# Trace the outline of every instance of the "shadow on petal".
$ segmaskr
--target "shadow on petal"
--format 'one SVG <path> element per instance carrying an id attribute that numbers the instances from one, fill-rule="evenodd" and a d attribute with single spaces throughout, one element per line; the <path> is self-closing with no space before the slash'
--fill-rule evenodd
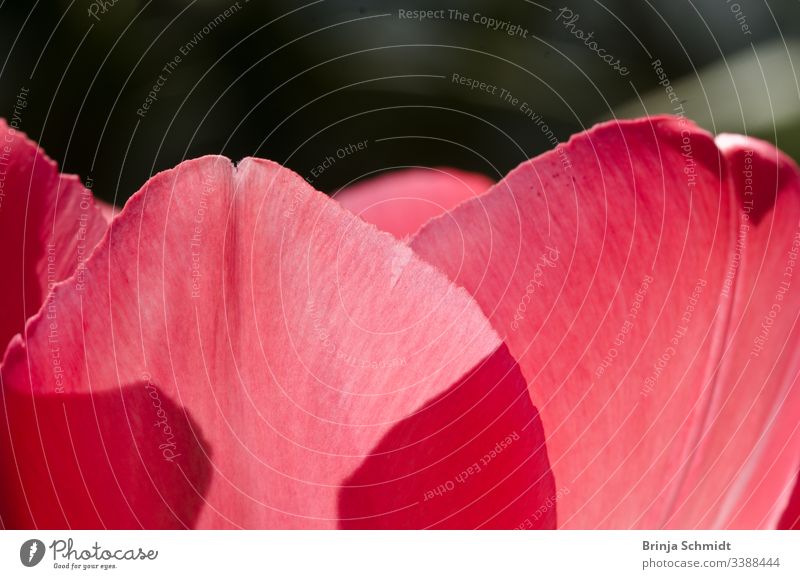
<path id="1" fill-rule="evenodd" d="M 94 394 L 53 393 L 30 395 L 4 385 L 0 436 L 1 486 L 0 515 L 4 528 L 77 528 L 148 529 L 191 528 L 197 519 L 211 480 L 210 449 L 194 422 L 184 409 L 166 396 L 161 389 L 145 380 L 121 388 Z"/>
<path id="2" fill-rule="evenodd" d="M 540 418 L 528 395 L 526 383 L 506 348 L 502 346 L 456 385 L 428 403 L 418 412 L 399 423 L 386 435 L 362 465 L 344 484 L 339 495 L 340 528 L 554 528 L 556 520 L 554 479 L 550 470 Z"/>
<path id="3" fill-rule="evenodd" d="M 799 472 L 789 501 L 781 517 L 777 528 L 786 530 L 791 529 L 796 530 L 800 529 L 800 472 Z"/>

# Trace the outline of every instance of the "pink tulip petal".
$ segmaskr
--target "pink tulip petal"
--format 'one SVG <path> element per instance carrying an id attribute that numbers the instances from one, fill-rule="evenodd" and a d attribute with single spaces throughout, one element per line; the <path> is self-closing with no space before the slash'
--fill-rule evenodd
<path id="1" fill-rule="evenodd" d="M 164 391 L 145 378 L 118 388 L 98 388 L 92 383 L 92 394 L 34 388 L 35 395 L 15 389 L 18 382 L 4 374 L 3 432 L 0 436 L 0 455 L 2 462 L 0 517 L 5 528 L 97 529 L 112 528 L 180 528 L 192 526 L 203 503 L 203 493 L 208 489 L 211 473 L 207 447 L 197 425 Z M 169 435 L 159 433 L 157 423 L 168 419 Z M 44 367 L 52 359 L 46 351 L 41 353 Z M 62 346 L 58 355 L 65 355 L 69 348 Z M 9 445 L 9 432 L 14 445 Z"/>
<path id="2" fill-rule="evenodd" d="M 715 139 L 728 160 L 732 182 L 741 207 L 739 223 L 735 230 L 737 245 L 729 266 L 727 278 L 732 281 L 727 299 L 732 308 L 725 350 L 715 382 L 715 391 L 706 415 L 700 441 L 673 515 L 675 522 L 703 527 L 774 528 L 779 520 L 800 463 L 800 388 L 797 383 L 800 366 L 800 329 L 797 324 L 800 311 L 800 283 L 798 265 L 800 249 L 800 172 L 793 162 L 768 143 L 736 135 L 722 135 Z"/>
<path id="3" fill-rule="evenodd" d="M 50 159 L 22 133 L 8 126 L 5 120 L 0 118 L 0 233 L 3 248 L 0 263 L 3 273 L 3 283 L 0 292 L 0 350 L 4 350 L 12 336 L 23 329 L 26 319 L 39 310 L 50 287 L 73 273 L 89 255 L 107 227 L 107 223 L 94 207 L 92 194 L 83 187 L 75 175 L 59 175 L 56 163 Z"/>
<path id="4" fill-rule="evenodd" d="M 800 472 L 799 472 L 791 493 L 790 499 L 783 513 L 778 525 L 778 529 L 789 529 L 800 530 Z"/>
<path id="5" fill-rule="evenodd" d="M 739 318 L 724 281 L 735 251 L 739 202 L 730 191 L 724 162 L 711 136 L 682 119 L 661 117 L 628 122 L 609 122 L 572 138 L 569 143 L 520 166 L 484 196 L 457 207 L 448 218 L 431 221 L 410 243 L 415 251 L 473 294 L 520 364 L 544 423 L 549 456 L 557 487 L 571 490 L 559 503 L 559 525 L 570 528 L 729 525 L 764 526 L 773 521 L 776 484 L 786 481 L 786 462 L 770 471 L 767 482 L 757 486 L 781 448 L 765 449 L 759 439 L 777 412 L 781 426 L 769 431 L 769 441 L 787 433 L 783 420 L 797 419 L 798 405 L 778 406 L 796 367 L 785 354 L 778 374 L 766 384 L 765 401 L 743 423 L 737 422 L 753 394 L 737 397 L 732 408 L 714 426 L 714 441 L 741 429 L 725 456 L 739 453 L 732 470 L 758 445 L 756 470 L 730 486 L 732 473 L 711 466 L 719 447 L 708 435 L 706 425 L 736 384 L 716 373 L 719 361 Z M 790 223 L 797 223 L 792 195 L 786 195 L 787 215 L 770 246 L 752 249 L 758 256 L 774 249 L 767 287 L 775 284 L 776 267 L 791 242 Z M 764 317 L 763 305 L 772 299 L 774 289 L 758 295 L 753 316 Z M 746 516 L 736 510 L 744 503 L 718 507 L 733 498 L 749 501 Z M 698 489 L 696 503 L 681 504 L 685 490 Z M 756 389 L 768 369 L 753 370 Z M 786 458 L 797 453 L 797 444 L 791 440 Z M 741 343 L 754 339 L 749 326 Z M 700 482 L 697 464 L 709 477 Z M 775 341 L 787 344 L 785 334 Z"/>
<path id="6" fill-rule="evenodd" d="M 391 172 L 359 182 L 338 192 L 335 197 L 343 206 L 363 219 L 400 239 L 414 234 L 428 221 L 451 210 L 460 203 L 484 193 L 493 185 L 493 181 L 484 175 L 450 168 L 414 168 Z"/>
<path id="7" fill-rule="evenodd" d="M 60 364 L 66 376 L 60 390 L 53 372 L 49 320 L 41 314 L 28 323 L 27 340 L 13 340 L 2 369 L 3 386 L 13 445 L 3 444 L 2 467 L 11 488 L 4 490 L 0 510 L 5 526 L 141 527 L 316 527 L 381 525 L 384 519 L 398 526 L 520 524 L 554 495 L 540 424 L 518 367 L 471 299 L 390 236 L 378 232 L 313 189 L 293 173 L 265 160 L 245 159 L 235 169 L 225 157 L 204 157 L 155 176 L 129 201 L 88 263 L 84 286 L 69 282 L 54 291 Z M 505 436 L 516 431 L 518 439 L 478 476 L 429 509 L 421 502 L 424 494 L 484 456 Z M 375 485 L 406 491 L 409 502 L 374 496 Z M 492 494 L 491 511 L 470 505 L 478 492 Z M 513 503 L 517 514 L 490 519 L 502 505 Z M 536 524 L 553 526 L 555 512 L 549 512 Z M 341 485 L 351 478 L 354 486 L 340 494 Z M 529 461 L 511 460 L 524 450 Z M 387 508 L 404 511 L 385 519 Z"/>
<path id="8" fill-rule="evenodd" d="M 107 222 L 110 222 L 121 210 L 121 209 L 112 204 L 105 201 L 101 199 L 95 199 L 95 204 L 100 212 Z"/>
<path id="9" fill-rule="evenodd" d="M 515 362 L 503 346 L 501 355 L 495 355 L 460 383 L 428 404 L 418 414 L 394 427 L 378 446 L 374 454 L 350 477 L 339 498 L 344 528 L 441 528 L 460 529 L 483 528 L 555 528 L 556 496 L 541 493 L 543 488 L 552 489 L 552 478 L 543 444 L 541 424 Z M 488 391 L 486 385 L 495 383 L 497 375 L 510 377 Z M 414 478 L 421 475 L 428 486 L 421 486 Z M 432 441 L 445 439 L 444 443 L 428 444 L 429 436 Z"/>

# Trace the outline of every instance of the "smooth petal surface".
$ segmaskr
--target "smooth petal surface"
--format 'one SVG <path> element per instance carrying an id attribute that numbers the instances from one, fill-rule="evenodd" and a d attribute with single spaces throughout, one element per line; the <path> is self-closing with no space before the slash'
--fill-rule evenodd
<path id="1" fill-rule="evenodd" d="M 1 449 L 4 481 L 0 514 L 6 527 L 216 527 L 449 526 L 519 526 L 555 493 L 539 421 L 519 369 L 472 299 L 389 235 L 377 232 L 287 170 L 267 161 L 246 158 L 236 168 L 224 157 L 204 157 L 156 176 L 130 200 L 86 265 L 85 284 L 60 284 L 53 295 L 64 384 L 60 389 L 51 364 L 52 330 L 44 314 L 29 321 L 26 342 L 18 338 L 11 343 L 2 369 L 7 439 Z M 486 455 L 491 457 L 482 471 L 456 487 L 452 480 Z M 535 526 L 553 526 L 555 510 L 536 518 Z M 425 500 L 441 484 L 448 492 Z M 491 454 L 509 436 L 512 441 Z"/>
<path id="2" fill-rule="evenodd" d="M 336 193 L 335 198 L 346 208 L 368 222 L 400 239 L 415 234 L 428 220 L 446 213 L 462 202 L 482 194 L 493 185 L 493 181 L 484 175 L 450 168 L 413 168 L 389 172 L 357 183 Z"/>
<path id="3" fill-rule="evenodd" d="M 787 496 L 792 490 L 800 458 L 800 388 L 797 383 L 800 366 L 800 268 L 800 174 L 795 163 L 772 146 L 762 141 L 737 135 L 721 135 L 715 140 L 728 160 L 732 185 L 741 206 L 734 254 L 727 269 L 725 297 L 732 302 L 733 313 L 728 330 L 728 337 L 695 458 L 673 515 L 676 520 L 688 520 L 684 512 L 702 513 L 693 523 L 700 527 L 776 527 Z"/>
<path id="4" fill-rule="evenodd" d="M 76 176 L 59 174 L 56 163 L 50 159 L 22 133 L 8 126 L 5 120 L 0 119 L 0 241 L 2 248 L 0 255 L 0 267 L 3 273 L 3 283 L 0 289 L 0 350 L 4 350 L 13 335 L 22 331 L 26 320 L 40 309 L 50 287 L 73 273 L 86 260 L 106 229 L 107 222 L 94 206 L 92 193 L 84 188 Z"/>
<path id="5" fill-rule="evenodd" d="M 792 480 L 786 471 L 795 468 L 796 441 L 765 446 L 762 434 L 770 441 L 789 432 L 781 425 L 798 421 L 798 404 L 782 403 L 798 368 L 788 352 L 781 354 L 780 375 L 767 378 L 775 354 L 750 361 L 750 373 L 735 395 L 734 343 L 753 343 L 755 327 L 775 295 L 778 267 L 792 244 L 793 216 L 773 230 L 769 247 L 761 235 L 752 241 L 755 263 L 770 251 L 769 281 L 751 291 L 725 279 L 735 259 L 742 204 L 729 179 L 728 164 L 709 135 L 682 119 L 661 117 L 630 122 L 609 122 L 572 138 L 569 143 L 520 166 L 484 196 L 464 204 L 424 227 L 410 244 L 415 251 L 473 294 L 522 367 L 545 427 L 548 451 L 557 486 L 571 490 L 559 503 L 559 526 L 577 528 L 613 527 L 769 526 L 787 494 L 774 491 Z M 738 454 L 729 467 L 719 468 L 720 439 L 735 435 L 722 460 Z M 787 211 L 794 212 L 795 195 L 787 190 L 781 197 Z M 797 307 L 786 318 L 780 343 L 795 344 L 786 334 Z M 767 211 L 776 195 L 765 192 L 761 212 Z M 753 306 L 741 306 L 741 298 L 754 293 Z M 747 410 L 755 396 L 764 397 L 755 409 Z M 734 400 L 722 411 L 721 401 Z M 697 499 L 686 502 L 687 491 Z"/>

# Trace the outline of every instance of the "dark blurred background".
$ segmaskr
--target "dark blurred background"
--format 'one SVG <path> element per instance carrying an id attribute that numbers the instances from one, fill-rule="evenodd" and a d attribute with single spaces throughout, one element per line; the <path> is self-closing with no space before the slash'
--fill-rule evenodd
<path id="1" fill-rule="evenodd" d="M 277 1 L 78 0 L 0 1 L 0 113 L 25 131 L 68 171 L 92 179 L 95 194 L 120 205 L 152 175 L 189 157 L 218 152 L 237 159 L 250 155 L 274 159 L 312 180 L 317 188 L 328 192 L 373 172 L 406 165 L 446 165 L 479 171 L 497 179 L 518 163 L 602 119 L 675 111 L 677 106 L 712 132 L 737 131 L 766 138 L 800 159 L 800 48 L 800 3 L 796 0 L 583 0 L 420 2 L 329 0 L 308 3 Z M 453 82 L 453 74 L 487 83 L 486 91 Z M 348 144 L 367 141 L 364 150 L 338 158 L 335 153 Z M 406 17 L 413 10 L 439 10 L 425 21 Z M 673 93 L 668 93 L 652 63 L 659 59 Z M 626 69 L 626 75 L 600 58 L 609 55 Z M 142 108 L 154 86 L 159 86 L 147 111 Z M 336 159 L 322 171 L 311 171 L 329 157 Z"/>

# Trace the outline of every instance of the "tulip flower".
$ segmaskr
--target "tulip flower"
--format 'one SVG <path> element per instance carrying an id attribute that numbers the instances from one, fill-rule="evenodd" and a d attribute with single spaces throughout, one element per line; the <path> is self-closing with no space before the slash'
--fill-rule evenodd
<path id="1" fill-rule="evenodd" d="M 271 161 L 249 158 L 235 164 L 220 155 L 193 159 L 152 177 L 111 220 L 74 177 L 60 176 L 53 162 L 21 134 L 0 123 L 0 193 L 6 304 L 0 324 L 4 347 L 0 425 L 0 520 L 5 528 L 769 528 L 797 525 L 797 475 L 800 456 L 797 320 L 800 309 L 800 182 L 796 165 L 769 144 L 739 135 L 711 136 L 681 117 L 606 122 L 519 166 L 494 186 L 484 177 L 450 169 L 408 169 L 373 177 L 327 198 L 291 171 Z"/>

